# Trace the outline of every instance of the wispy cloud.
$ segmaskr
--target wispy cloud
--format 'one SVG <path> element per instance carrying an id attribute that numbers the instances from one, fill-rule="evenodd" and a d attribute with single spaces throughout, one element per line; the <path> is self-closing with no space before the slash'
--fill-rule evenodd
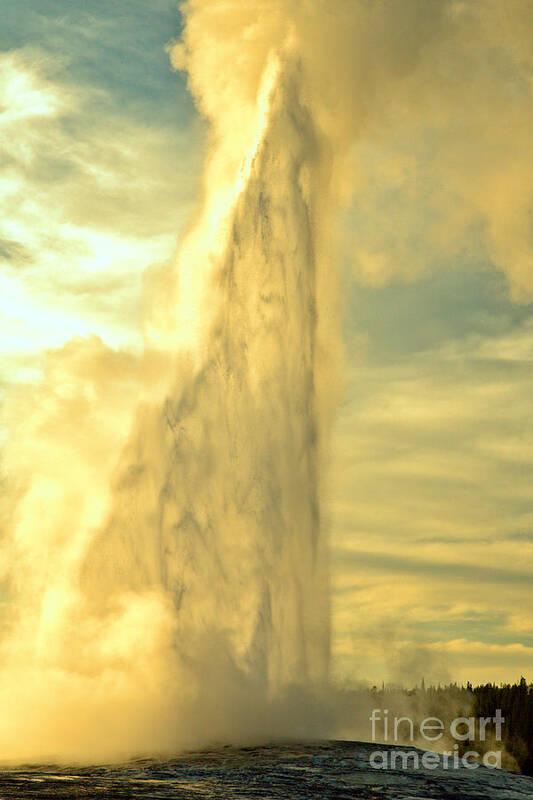
<path id="1" fill-rule="evenodd" d="M 70 84 L 55 61 L 35 48 L 0 53 L 0 151 L 2 162 L 0 177 L 0 264 L 2 287 L 3 324 L 2 347 L 10 352 L 41 346 L 59 346 L 73 334 L 98 332 L 113 344 L 134 344 L 139 334 L 139 301 L 142 273 L 150 264 L 171 258 L 178 233 L 194 199 L 199 158 L 194 139 L 186 141 L 184 129 L 171 135 L 167 129 L 126 118 L 104 91 Z"/>
<path id="2" fill-rule="evenodd" d="M 511 653 L 518 654 L 514 668 L 525 669 L 533 621 L 524 599 L 530 596 L 533 570 L 533 522 L 530 501 L 533 472 L 533 441 L 529 432 L 530 400 L 532 393 L 533 327 L 527 318 L 503 332 L 462 336 L 387 362 L 367 354 L 353 370 L 337 431 L 331 477 L 331 524 L 333 545 L 335 648 L 346 671 L 353 662 L 378 676 L 391 676 L 388 652 L 397 640 L 441 649 L 443 660 L 460 648 L 441 644 L 465 637 L 463 654 L 451 672 L 473 680 L 510 679 Z"/>

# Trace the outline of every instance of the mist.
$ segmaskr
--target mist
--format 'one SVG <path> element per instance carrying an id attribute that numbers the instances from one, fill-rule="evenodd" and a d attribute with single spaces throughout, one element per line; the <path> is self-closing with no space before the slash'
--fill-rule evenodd
<path id="1" fill-rule="evenodd" d="M 327 527 L 324 523 L 323 490 L 329 455 L 329 431 L 342 391 L 343 372 L 339 293 L 340 218 L 357 190 L 358 170 L 354 149 L 363 131 L 379 130 L 388 103 L 399 97 L 410 103 L 411 81 L 418 81 L 430 42 L 458 41 L 457 3 L 276 0 L 249 2 L 193 0 L 182 5 L 183 35 L 168 47 L 172 66 L 187 73 L 190 90 L 209 127 L 201 200 L 171 268 L 147 274 L 142 357 L 114 351 L 98 338 L 75 339 L 48 355 L 43 382 L 11 389 L 3 408 L 9 436 L 3 448 L 4 496 L 1 565 L 9 614 L 1 645 L 0 696 L 9 712 L 0 720 L 0 742 L 4 759 L 56 758 L 89 761 L 217 743 L 328 736 L 338 730 L 335 695 L 330 684 L 331 637 Z M 531 291 L 529 272 L 512 269 L 500 260 L 517 294 Z"/>

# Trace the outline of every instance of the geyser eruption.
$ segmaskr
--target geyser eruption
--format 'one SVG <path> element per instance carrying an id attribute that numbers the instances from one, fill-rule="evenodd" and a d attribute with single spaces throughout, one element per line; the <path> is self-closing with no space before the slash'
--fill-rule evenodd
<path id="1" fill-rule="evenodd" d="M 319 220 L 330 167 L 323 140 L 302 95 L 302 66 L 293 46 L 287 41 L 267 54 L 253 103 L 243 110 L 243 125 L 234 138 L 219 139 L 206 169 L 207 188 L 203 211 L 184 244 L 174 276 L 168 276 L 168 314 L 156 303 L 148 326 L 159 353 L 148 347 L 144 361 L 157 386 L 132 415 L 131 429 L 121 452 L 105 454 L 119 464 L 115 470 L 96 467 L 96 483 L 71 460 L 42 487 L 36 474 L 14 511 L 10 558 L 22 552 L 23 575 L 11 576 L 10 593 L 20 615 L 4 643 L 3 693 L 9 694 L 16 711 L 0 731 L 7 758 L 47 754 L 93 758 L 140 750 L 171 749 L 184 744 L 316 732 L 316 718 L 302 703 L 301 692 L 323 688 L 329 670 L 329 619 L 326 545 L 320 523 L 320 460 L 331 383 L 334 348 L 327 348 L 328 319 L 322 320 L 318 306 L 321 282 L 323 302 L 328 304 Z M 54 504 L 54 529 L 37 518 L 49 502 Z M 31 526 L 44 531 L 44 543 L 36 548 Z M 39 431 L 42 436 L 57 436 L 46 423 Z"/>
<path id="2" fill-rule="evenodd" d="M 317 380 L 317 244 L 313 225 L 318 187 L 315 171 L 320 147 L 311 117 L 300 99 L 298 62 L 283 54 L 270 59 L 261 96 L 265 109 L 258 140 L 239 177 L 242 185 L 227 223 L 227 242 L 209 270 L 209 330 L 198 363 L 177 365 L 175 380 L 163 402 L 141 410 L 121 462 L 109 521 L 92 545 L 84 572 L 84 585 L 96 602 L 109 604 L 124 591 L 138 594 L 150 589 L 160 590 L 172 605 L 175 618 L 174 643 L 178 659 L 191 657 L 196 647 L 213 636 L 239 670 L 267 692 L 293 683 L 322 682 L 328 675 L 329 623 L 325 545 L 320 526 L 318 469 L 321 429 Z"/>
<path id="3" fill-rule="evenodd" d="M 370 96 L 386 97 L 392 75 L 406 73 L 443 14 L 422 0 L 407 5 L 379 2 L 192 0 L 184 5 L 184 42 L 171 47 L 173 65 L 188 72 L 191 90 L 211 129 L 201 211 L 181 245 L 173 272 L 149 272 L 147 280 L 146 352 L 141 359 L 112 351 L 97 339 L 75 340 L 49 355 L 43 384 L 15 390 L 4 407 L 12 435 L 4 449 L 5 501 L 2 560 L 6 617 L 0 676 L 1 702 L 0 743 L 3 758 L 76 757 L 86 760 L 216 741 L 321 733 L 305 691 L 318 690 L 328 679 L 329 623 L 326 540 L 320 518 L 321 471 L 326 455 L 328 420 L 334 403 L 338 343 L 334 272 L 330 268 L 332 221 L 350 191 L 349 149 L 371 108 Z M 397 37 L 399 21 L 405 28 L 405 38 Z"/>

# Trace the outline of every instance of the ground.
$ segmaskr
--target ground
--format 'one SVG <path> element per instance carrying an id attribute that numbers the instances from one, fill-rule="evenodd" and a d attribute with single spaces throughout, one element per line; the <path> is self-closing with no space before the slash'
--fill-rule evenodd
<path id="1" fill-rule="evenodd" d="M 188 800 L 207 798 L 222 800 L 261 798 L 265 800 L 316 798 L 320 800 L 355 798 L 362 800 L 428 800 L 435 797 L 444 800 L 533 800 L 533 779 L 505 771 L 481 767 L 472 771 L 466 769 L 454 770 L 374 770 L 368 762 L 375 745 L 352 742 L 320 742 L 276 744 L 246 748 L 224 747 L 199 753 L 188 753 L 172 759 L 135 759 L 123 765 L 90 767 L 26 766 L 1 769 L 0 774 L 0 797 L 21 799 L 70 798 L 100 799 L 141 798 Z"/>

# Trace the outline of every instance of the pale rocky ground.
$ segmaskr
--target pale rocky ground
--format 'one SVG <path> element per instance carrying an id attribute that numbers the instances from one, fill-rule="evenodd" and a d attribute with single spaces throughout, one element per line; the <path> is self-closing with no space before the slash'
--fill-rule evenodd
<path id="1" fill-rule="evenodd" d="M 533 779 L 509 772 L 481 767 L 475 770 L 416 770 L 377 771 L 370 767 L 369 758 L 376 745 L 351 742 L 322 742 L 318 743 L 271 745 L 243 748 L 226 747 L 199 753 L 187 753 L 171 760 L 137 759 L 124 765 L 90 767 L 26 766 L 2 769 L 0 773 L 0 798 L 86 798 L 92 800 L 104 798 L 174 798 L 178 800 L 209 798 L 220 800 L 261 798 L 265 800 L 309 798 L 324 800 L 345 798 L 411 800 L 438 798 L 445 800 L 533 800 Z"/>

